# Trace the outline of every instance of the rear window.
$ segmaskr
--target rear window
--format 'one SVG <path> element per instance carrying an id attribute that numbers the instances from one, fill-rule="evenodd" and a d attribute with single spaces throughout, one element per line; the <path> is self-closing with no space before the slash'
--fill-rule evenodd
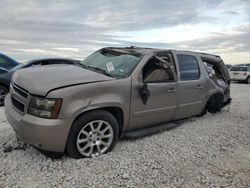
<path id="1" fill-rule="evenodd" d="M 197 59 L 193 56 L 192 55 L 178 54 L 177 57 L 179 65 L 181 80 L 185 81 L 188 80 L 198 80 L 200 76 L 200 72 L 198 63 Z"/>

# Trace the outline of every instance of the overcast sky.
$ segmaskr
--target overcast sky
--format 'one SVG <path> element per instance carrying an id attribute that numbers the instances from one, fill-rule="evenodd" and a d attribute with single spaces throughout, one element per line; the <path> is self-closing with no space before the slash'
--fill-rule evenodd
<path id="1" fill-rule="evenodd" d="M 143 46 L 170 49 L 177 49 L 192 50 L 213 53 L 221 55 L 225 62 L 230 64 L 245 63 L 250 63 L 250 0 L 174 0 L 128 0 L 124 1 L 116 0 L 94 0 L 88 1 L 76 0 L 1 0 L 0 23 L 0 52 L 8 55 L 20 61 L 36 58 L 58 56 L 82 59 L 94 51 L 102 47 L 109 46 Z"/>

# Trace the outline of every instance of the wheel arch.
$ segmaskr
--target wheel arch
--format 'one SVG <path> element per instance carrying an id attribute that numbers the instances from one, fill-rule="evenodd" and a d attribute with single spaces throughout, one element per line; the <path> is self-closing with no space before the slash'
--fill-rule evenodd
<path id="1" fill-rule="evenodd" d="M 122 109 L 122 108 L 115 106 L 106 106 L 108 107 L 103 107 L 88 109 L 78 114 L 74 119 L 71 125 L 71 127 L 73 123 L 80 117 L 90 112 L 100 110 L 105 110 L 112 114 L 117 121 L 119 126 L 119 136 L 123 130 L 124 124 L 124 113 Z"/>
<path id="2" fill-rule="evenodd" d="M 224 99 L 224 94 L 222 92 L 218 91 L 217 92 L 213 92 L 208 98 L 206 102 L 205 107 L 209 112 L 214 113 L 218 111 L 220 111 L 220 110 L 222 107 Z"/>
<path id="3" fill-rule="evenodd" d="M 119 137 L 119 130 L 121 130 L 121 128 L 120 124 L 122 121 L 122 119 L 118 120 L 120 116 L 120 118 L 122 118 L 121 114 L 122 110 L 117 107 L 105 107 L 103 108 L 97 108 L 89 110 L 87 110 L 81 113 L 75 118 L 70 127 L 70 129 L 68 133 L 67 140 L 65 145 L 64 152 L 65 153 L 70 156 L 77 159 L 82 157 L 80 153 L 79 155 L 79 149 L 77 152 L 76 150 L 74 142 L 75 137 L 76 133 L 78 134 L 82 127 L 81 126 L 82 124 L 84 127 L 83 121 L 86 123 L 90 121 L 90 118 L 92 122 L 95 118 L 93 120 L 92 118 L 97 115 L 101 114 L 100 119 L 106 114 L 106 116 L 104 117 L 111 118 L 110 121 L 116 124 L 115 129 L 112 130 L 115 131 L 114 138 L 112 141 L 112 143 L 107 150 L 107 152 L 111 151 L 117 141 Z M 118 127 L 114 120 L 117 119 Z M 89 113 L 90 116 L 85 116 Z M 79 124 L 74 124 L 77 122 Z M 113 114 L 113 118 L 111 117 Z"/>

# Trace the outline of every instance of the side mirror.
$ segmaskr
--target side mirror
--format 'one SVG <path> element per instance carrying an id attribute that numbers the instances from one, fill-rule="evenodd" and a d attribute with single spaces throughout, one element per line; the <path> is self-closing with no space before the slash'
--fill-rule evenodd
<path id="1" fill-rule="evenodd" d="M 139 93 L 141 97 L 143 104 L 146 105 L 148 98 L 150 95 L 150 90 L 149 92 L 148 87 L 146 83 L 144 83 L 139 89 Z"/>

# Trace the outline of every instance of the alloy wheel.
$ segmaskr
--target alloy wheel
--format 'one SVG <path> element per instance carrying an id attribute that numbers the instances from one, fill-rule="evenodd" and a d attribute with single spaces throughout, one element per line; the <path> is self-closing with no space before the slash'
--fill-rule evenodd
<path id="1" fill-rule="evenodd" d="M 112 143 L 114 138 L 114 135 L 113 130 L 111 126 L 108 122 L 101 120 L 96 120 L 88 123 L 84 126 L 83 127 L 78 134 L 76 141 L 77 148 L 80 153 L 81 154 L 86 157 L 92 157 L 97 156 L 104 153 L 108 150 Z"/>

